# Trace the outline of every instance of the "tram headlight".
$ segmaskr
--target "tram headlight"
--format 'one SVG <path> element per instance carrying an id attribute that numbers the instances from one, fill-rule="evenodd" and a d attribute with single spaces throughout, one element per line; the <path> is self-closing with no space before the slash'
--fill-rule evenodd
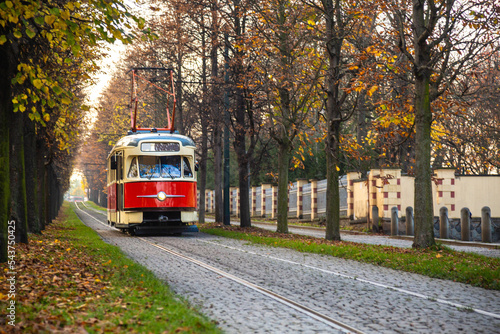
<path id="1" fill-rule="evenodd" d="M 166 193 L 162 191 L 160 191 L 157 195 L 157 199 L 161 201 L 164 201 L 167 197 Z"/>

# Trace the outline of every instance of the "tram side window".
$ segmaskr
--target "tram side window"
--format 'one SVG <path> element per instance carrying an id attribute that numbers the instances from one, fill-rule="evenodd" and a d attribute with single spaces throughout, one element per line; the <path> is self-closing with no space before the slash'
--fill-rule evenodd
<path id="1" fill-rule="evenodd" d="M 193 172 L 192 174 L 191 166 L 187 157 L 184 157 L 183 160 L 184 169 L 183 167 L 184 175 L 184 177 L 193 177 Z"/>
<path id="2" fill-rule="evenodd" d="M 111 169 L 111 159 L 109 159 L 107 169 L 107 182 L 110 183 L 113 181 L 114 181 L 114 170 Z"/>
<path id="3" fill-rule="evenodd" d="M 123 159 L 123 155 L 118 155 L 117 158 L 117 180 L 122 180 L 124 175 L 125 170 L 124 172 Z"/>
<path id="4" fill-rule="evenodd" d="M 128 173 L 128 178 L 136 178 L 138 175 L 137 159 L 138 158 L 134 157 L 131 163 Z"/>

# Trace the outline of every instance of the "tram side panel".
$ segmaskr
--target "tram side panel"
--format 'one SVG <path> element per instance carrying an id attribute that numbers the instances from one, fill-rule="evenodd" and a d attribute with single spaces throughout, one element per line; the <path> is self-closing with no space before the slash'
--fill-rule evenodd
<path id="1" fill-rule="evenodd" d="M 118 184 L 114 183 L 107 187 L 108 193 L 108 221 L 113 224 L 117 222 L 117 195 L 116 197 L 117 191 L 117 185 Z"/>

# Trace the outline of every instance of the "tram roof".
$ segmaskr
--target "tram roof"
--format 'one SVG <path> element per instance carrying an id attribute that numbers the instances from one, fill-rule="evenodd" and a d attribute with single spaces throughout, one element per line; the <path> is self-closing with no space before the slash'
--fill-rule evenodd
<path id="1" fill-rule="evenodd" d="M 119 148 L 130 147 L 137 147 L 141 141 L 163 141 L 174 140 L 180 142 L 182 146 L 190 146 L 195 147 L 194 141 L 190 138 L 186 136 L 178 134 L 168 132 L 164 131 L 152 132 L 141 132 L 137 131 L 139 132 L 132 133 L 118 140 L 114 147 L 112 151 Z"/>

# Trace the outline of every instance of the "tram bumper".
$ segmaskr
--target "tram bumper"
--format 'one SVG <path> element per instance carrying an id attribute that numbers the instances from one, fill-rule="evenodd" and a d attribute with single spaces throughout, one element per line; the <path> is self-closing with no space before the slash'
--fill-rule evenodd
<path id="1" fill-rule="evenodd" d="M 186 232 L 199 232 L 198 226 L 194 225 L 170 225 L 158 224 L 160 225 L 152 224 L 140 224 L 133 227 L 136 234 L 150 234 L 161 235 L 178 234 Z"/>

